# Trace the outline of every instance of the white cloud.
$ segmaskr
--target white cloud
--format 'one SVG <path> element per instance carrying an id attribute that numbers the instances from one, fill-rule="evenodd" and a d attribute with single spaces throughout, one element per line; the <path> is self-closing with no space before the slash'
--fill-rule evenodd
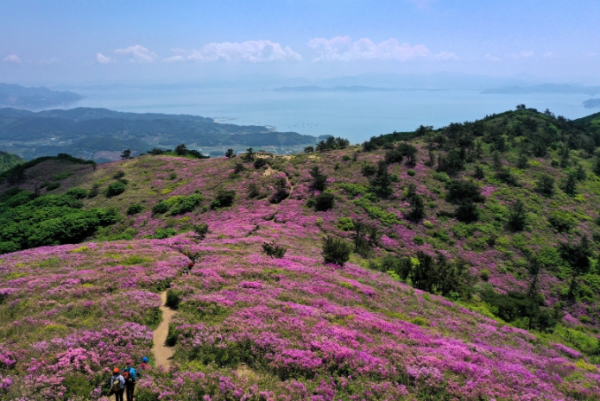
<path id="1" fill-rule="evenodd" d="M 97 63 L 103 64 L 107 64 L 111 62 L 113 60 L 109 59 L 111 58 L 103 55 L 104 54 L 98 53 L 97 53 L 96 58 Z"/>
<path id="2" fill-rule="evenodd" d="M 5 62 L 10 63 L 17 64 L 21 63 L 21 59 L 15 54 L 12 54 L 7 56 L 2 60 Z"/>
<path id="3" fill-rule="evenodd" d="M 455 53 L 451 52 L 445 52 L 445 51 L 435 55 L 435 58 L 443 60 L 457 60 L 458 58 Z"/>
<path id="4" fill-rule="evenodd" d="M 511 57 L 516 58 L 529 58 L 534 56 L 534 52 L 532 51 L 522 51 L 520 52 L 511 54 Z"/>
<path id="5" fill-rule="evenodd" d="M 302 57 L 288 46 L 283 47 L 281 44 L 267 40 L 258 40 L 239 43 L 232 43 L 228 42 L 218 43 L 211 43 L 197 50 L 193 50 L 173 49 L 175 56 L 165 59 L 165 61 L 172 62 L 205 62 L 228 61 L 242 61 L 255 63 L 266 62 L 290 60 L 301 60 Z"/>
<path id="6" fill-rule="evenodd" d="M 331 39 L 320 38 L 316 38 L 309 41 L 309 46 L 317 51 L 320 55 L 312 61 L 334 60 L 339 61 L 372 60 L 391 60 L 404 61 L 415 58 L 429 56 L 431 53 L 427 47 L 423 45 L 418 45 L 412 46 L 407 43 L 401 44 L 395 39 L 389 39 L 378 44 L 374 43 L 368 38 L 362 38 L 353 42 L 351 38 L 347 36 L 338 36 Z"/>
<path id="7" fill-rule="evenodd" d="M 556 57 L 557 57 L 556 53 L 551 52 L 547 52 L 543 54 L 543 57 L 547 58 Z"/>
<path id="8" fill-rule="evenodd" d="M 135 45 L 122 49 L 118 49 L 113 52 L 120 54 L 125 54 L 131 56 L 130 61 L 133 62 L 139 62 L 146 63 L 153 62 L 158 56 L 154 53 L 150 51 L 146 48 L 140 45 Z"/>
<path id="9" fill-rule="evenodd" d="M 496 62 L 500 61 L 500 58 L 489 54 L 485 54 L 487 55 L 485 56 L 487 60 L 491 61 Z"/>

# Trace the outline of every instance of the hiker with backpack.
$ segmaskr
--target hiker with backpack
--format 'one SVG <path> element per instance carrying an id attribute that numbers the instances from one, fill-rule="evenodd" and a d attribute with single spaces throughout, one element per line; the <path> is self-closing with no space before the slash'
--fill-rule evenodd
<path id="1" fill-rule="evenodd" d="M 110 383 L 111 392 L 115 395 L 115 401 L 124 401 L 123 395 L 125 388 L 125 381 L 124 377 L 120 373 L 119 367 L 113 370 L 113 375 L 111 376 Z"/>
<path id="2" fill-rule="evenodd" d="M 138 369 L 140 372 L 146 370 L 150 370 L 151 368 L 151 367 L 148 362 L 149 361 L 148 357 L 144 356 L 142 359 L 142 363 L 139 365 Z"/>
<path id="3" fill-rule="evenodd" d="M 136 370 L 132 366 L 134 362 L 130 359 L 126 361 L 127 365 L 123 370 L 123 376 L 124 378 L 127 397 L 127 401 L 133 401 L 135 385 L 137 378 L 136 374 Z"/>

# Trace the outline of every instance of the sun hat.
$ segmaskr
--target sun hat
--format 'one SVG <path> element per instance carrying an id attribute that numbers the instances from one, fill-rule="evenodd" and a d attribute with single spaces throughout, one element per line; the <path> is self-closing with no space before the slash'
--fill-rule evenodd
<path id="1" fill-rule="evenodd" d="M 117 374 L 118 372 L 119 374 L 119 368 L 114 368 L 113 373 Z"/>

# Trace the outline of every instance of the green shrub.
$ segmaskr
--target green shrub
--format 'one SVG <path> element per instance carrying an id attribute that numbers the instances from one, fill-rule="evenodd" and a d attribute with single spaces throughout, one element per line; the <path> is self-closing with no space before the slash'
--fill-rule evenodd
<path id="1" fill-rule="evenodd" d="M 320 194 L 314 198 L 314 206 L 316 211 L 325 211 L 329 210 L 333 208 L 335 203 L 335 199 L 333 194 L 327 191 Z"/>
<path id="2" fill-rule="evenodd" d="M 359 195 L 363 195 L 367 193 L 369 189 L 368 187 L 363 185 L 357 184 L 346 183 L 342 183 L 338 185 L 341 189 L 345 190 L 349 197 L 353 198 Z"/>
<path id="3" fill-rule="evenodd" d="M 109 198 L 117 196 L 121 194 L 125 191 L 125 184 L 119 181 L 118 182 L 114 182 L 108 185 L 108 186 L 105 192 L 106 197 Z"/>
<path id="4" fill-rule="evenodd" d="M 117 180 L 123 178 L 125 176 L 125 172 L 121 170 L 118 170 L 113 174 L 112 178 L 117 179 Z"/>
<path id="5" fill-rule="evenodd" d="M 65 179 L 73 175 L 75 173 L 71 172 L 66 172 L 57 174 L 51 176 L 51 180 L 54 181 L 60 181 Z"/>
<path id="6" fill-rule="evenodd" d="M 331 263 L 336 264 L 342 266 L 349 260 L 352 249 L 352 246 L 344 241 L 343 239 L 327 236 L 323 241 L 322 255 L 323 255 L 325 263 Z"/>
<path id="7" fill-rule="evenodd" d="M 181 292 L 173 289 L 168 289 L 167 292 L 166 300 L 165 305 L 170 308 L 173 309 L 177 310 L 181 301 Z"/>
<path id="8" fill-rule="evenodd" d="M 211 207 L 214 209 L 222 207 L 228 207 L 232 205 L 234 201 L 236 193 L 235 190 L 219 190 L 215 199 L 211 204 Z"/>
<path id="9" fill-rule="evenodd" d="M 173 172 L 169 174 L 169 180 L 175 180 L 177 178 L 177 174 Z"/>
<path id="10" fill-rule="evenodd" d="M 87 197 L 88 195 L 88 191 L 83 188 L 77 188 L 79 187 L 75 188 L 72 188 L 66 191 L 65 195 L 70 196 L 71 196 L 76 199 L 83 199 Z"/>
<path id="11" fill-rule="evenodd" d="M 422 317 L 416 317 L 412 319 L 411 318 L 410 322 L 416 325 L 421 326 L 430 326 L 430 321 Z"/>
<path id="12" fill-rule="evenodd" d="M 202 195 L 196 194 L 192 194 L 194 195 L 178 197 L 172 206 L 170 214 L 173 215 L 178 215 L 187 213 L 193 211 L 199 204 L 203 199 Z"/>
<path id="13" fill-rule="evenodd" d="M 166 213 L 169 209 L 170 206 L 169 205 L 165 200 L 162 200 L 158 202 L 152 209 L 153 214 L 161 214 Z"/>
<path id="14" fill-rule="evenodd" d="M 153 238 L 158 239 L 163 239 L 171 237 L 177 235 L 177 231 L 171 228 L 166 228 L 162 229 L 158 229 L 156 230 L 154 236 L 153 234 Z"/>
<path id="15" fill-rule="evenodd" d="M 254 168 L 256 169 L 260 169 L 266 166 L 267 165 L 267 161 L 263 158 L 257 158 L 254 162 Z"/>
<path id="16" fill-rule="evenodd" d="M 352 231 L 354 228 L 354 224 L 352 218 L 346 217 L 342 217 L 338 220 L 338 224 L 337 226 L 340 230 L 345 231 Z"/>
<path id="17" fill-rule="evenodd" d="M 566 233 L 571 231 L 574 226 L 576 221 L 567 213 L 558 211 L 560 212 L 555 212 L 550 214 L 548 220 L 551 226 L 561 233 Z"/>
<path id="18" fill-rule="evenodd" d="M 196 235 L 201 239 L 205 239 L 206 236 L 209 232 L 209 228 L 207 224 L 205 223 L 200 223 L 202 224 L 194 225 L 193 230 Z"/>
<path id="19" fill-rule="evenodd" d="M 407 172 L 408 175 L 411 176 L 415 176 L 416 174 L 415 170 L 409 169 Z"/>
<path id="20" fill-rule="evenodd" d="M 56 182 L 58 183 L 51 183 L 46 186 L 46 191 L 51 191 L 60 187 L 60 183 Z"/>
<path id="21" fill-rule="evenodd" d="M 272 258 L 283 258 L 287 250 L 286 248 L 281 246 L 277 246 L 274 241 L 270 243 L 263 243 L 262 246 L 262 250 L 264 253 Z"/>
<path id="22" fill-rule="evenodd" d="M 134 215 L 139 213 L 143 210 L 143 206 L 137 203 L 133 203 L 128 207 L 127 212 L 127 214 L 130 215 Z"/>
<path id="23" fill-rule="evenodd" d="M 87 196 L 89 198 L 93 198 L 99 194 L 100 183 L 94 183 Z"/>
<path id="24" fill-rule="evenodd" d="M 413 239 L 413 241 L 416 245 L 420 245 L 419 246 L 424 244 L 424 240 L 423 238 L 419 236 L 415 236 Z"/>
<path id="25" fill-rule="evenodd" d="M 490 273 L 489 270 L 485 269 L 484 269 L 480 271 L 480 277 L 483 281 L 487 282 L 488 281 L 490 277 Z"/>

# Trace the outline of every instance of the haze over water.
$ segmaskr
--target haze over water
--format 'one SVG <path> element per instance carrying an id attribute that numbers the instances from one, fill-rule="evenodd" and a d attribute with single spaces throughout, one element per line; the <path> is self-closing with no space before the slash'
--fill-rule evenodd
<path id="1" fill-rule="evenodd" d="M 590 95 L 579 94 L 481 94 L 479 90 L 450 90 L 438 91 L 424 90 L 381 92 L 278 92 L 268 89 L 183 87 L 185 86 L 170 86 L 79 88 L 74 89 L 87 98 L 69 107 L 101 107 L 121 111 L 147 113 L 190 114 L 216 118 L 220 121 L 243 125 L 271 125 L 281 132 L 294 131 L 301 134 L 342 136 L 354 143 L 359 143 L 373 136 L 398 131 L 412 131 L 421 124 L 441 127 L 453 122 L 471 121 L 482 118 L 486 115 L 514 109 L 518 103 L 543 111 L 547 108 L 557 115 L 562 115 L 569 119 L 576 119 L 596 111 L 584 108 L 582 104 Z"/>

